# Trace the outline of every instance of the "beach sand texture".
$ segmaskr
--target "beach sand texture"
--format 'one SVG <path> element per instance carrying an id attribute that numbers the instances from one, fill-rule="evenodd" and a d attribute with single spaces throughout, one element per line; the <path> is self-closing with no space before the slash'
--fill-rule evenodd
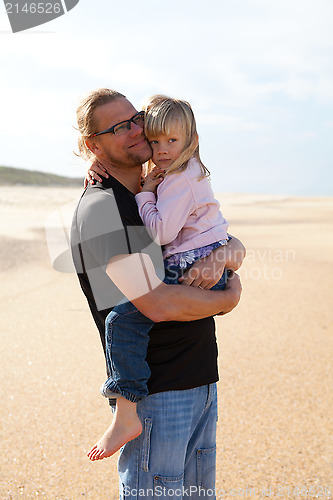
<path id="1" fill-rule="evenodd" d="M 223 213 L 230 223 L 230 232 L 240 238 L 247 247 L 247 258 L 241 271 L 243 294 L 238 308 L 230 314 L 217 319 L 220 370 L 217 469 L 217 498 L 332 498 L 333 478 L 333 395 L 332 281 L 333 261 L 333 198 L 297 198 L 277 196 L 227 194 L 219 196 Z M 58 207 L 79 197 L 80 188 L 0 187 L 0 243 L 1 289 L 0 293 L 1 355 L 0 386 L 1 408 L 0 500 L 40 498 L 64 500 L 93 499 L 118 499 L 117 456 L 92 464 L 85 454 L 109 424 L 111 416 L 106 400 L 99 395 L 99 388 L 105 377 L 105 365 L 98 334 L 75 275 L 56 272 L 51 267 L 45 239 L 44 224 L 46 217 Z"/>

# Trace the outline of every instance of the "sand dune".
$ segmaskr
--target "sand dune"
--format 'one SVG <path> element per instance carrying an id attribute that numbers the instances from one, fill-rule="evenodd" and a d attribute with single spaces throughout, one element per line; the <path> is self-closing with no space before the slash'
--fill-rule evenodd
<path id="1" fill-rule="evenodd" d="M 219 395 L 217 490 L 218 498 L 289 498 L 312 497 L 331 498 L 333 485 L 333 396 L 332 341 L 333 198 L 298 198 L 264 195 L 225 194 L 220 196 L 223 214 L 230 222 L 231 232 L 239 237 L 248 248 L 247 258 L 240 273 L 243 281 L 243 295 L 240 305 L 233 313 L 217 319 L 220 370 Z M 0 387 L 1 405 L 0 428 L 1 434 L 0 499 L 5 500 L 35 498 L 74 500 L 85 498 L 99 500 L 119 498 L 116 465 L 117 456 L 92 464 L 84 454 L 105 429 L 111 417 L 107 403 L 97 392 L 105 377 L 103 356 L 98 335 L 75 275 L 55 272 L 51 267 L 45 240 L 44 221 L 54 209 L 79 197 L 80 189 L 64 188 L 0 187 L 0 259 L 1 281 L 0 297 L 1 351 Z"/>

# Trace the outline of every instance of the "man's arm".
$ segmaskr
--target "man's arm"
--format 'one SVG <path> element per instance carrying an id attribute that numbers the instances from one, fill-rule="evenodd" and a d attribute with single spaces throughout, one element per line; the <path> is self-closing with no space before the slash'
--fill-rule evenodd
<path id="1" fill-rule="evenodd" d="M 230 270 L 237 271 L 242 264 L 246 254 L 246 250 L 243 244 L 236 238 L 232 235 L 232 239 L 224 246 L 222 246 L 213 251 L 210 255 L 194 263 L 184 274 L 178 281 L 184 285 L 188 285 L 205 288 L 209 289 L 217 283 L 221 277 L 225 268 Z"/>
<path id="2" fill-rule="evenodd" d="M 137 253 L 129 255 L 121 255 L 113 258 L 109 261 L 106 271 L 108 275 L 115 284 L 123 293 L 137 308 L 143 314 L 155 322 L 166 321 L 191 321 L 218 314 L 230 312 L 240 301 L 241 286 L 239 278 L 235 273 L 228 281 L 225 290 L 219 291 L 202 290 L 195 287 L 187 287 L 176 285 L 166 285 L 158 278 L 151 260 L 147 254 Z"/>

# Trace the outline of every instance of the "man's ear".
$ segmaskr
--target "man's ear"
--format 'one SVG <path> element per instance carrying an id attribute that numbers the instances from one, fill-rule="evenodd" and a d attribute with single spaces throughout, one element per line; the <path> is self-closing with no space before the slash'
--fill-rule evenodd
<path id="1" fill-rule="evenodd" d="M 94 154 L 99 150 L 98 144 L 91 138 L 87 138 L 85 141 L 85 144 L 90 151 Z"/>

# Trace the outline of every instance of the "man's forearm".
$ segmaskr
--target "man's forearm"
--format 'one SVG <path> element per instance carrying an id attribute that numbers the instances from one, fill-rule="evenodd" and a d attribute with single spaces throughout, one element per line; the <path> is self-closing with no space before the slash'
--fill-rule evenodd
<path id="1" fill-rule="evenodd" d="M 145 315 L 155 322 L 166 321 L 190 321 L 200 319 L 218 314 L 222 312 L 226 313 L 231 311 L 238 304 L 240 297 L 240 291 L 236 288 L 229 288 L 225 290 L 203 290 L 196 287 L 175 285 L 167 285 L 163 283 L 158 287 L 146 296 L 133 300 L 133 304 Z"/>
<path id="2" fill-rule="evenodd" d="M 155 322 L 166 321 L 189 321 L 231 311 L 237 304 L 240 298 L 241 288 L 239 277 L 234 274 L 233 278 L 228 280 L 225 290 L 211 291 L 192 286 L 168 285 L 162 282 L 157 276 L 150 257 L 145 254 L 132 254 L 130 255 L 120 255 L 110 260 L 106 272 L 112 280 L 124 294 L 137 308 L 140 312 Z"/>
<path id="3" fill-rule="evenodd" d="M 171 291 L 172 293 L 168 302 L 169 306 L 167 310 L 163 312 L 161 321 L 190 321 L 216 315 L 222 312 L 228 313 L 236 306 L 239 301 L 240 296 L 231 289 L 217 291 L 203 290 L 193 287 L 182 287 L 176 284 L 175 289 Z"/>

